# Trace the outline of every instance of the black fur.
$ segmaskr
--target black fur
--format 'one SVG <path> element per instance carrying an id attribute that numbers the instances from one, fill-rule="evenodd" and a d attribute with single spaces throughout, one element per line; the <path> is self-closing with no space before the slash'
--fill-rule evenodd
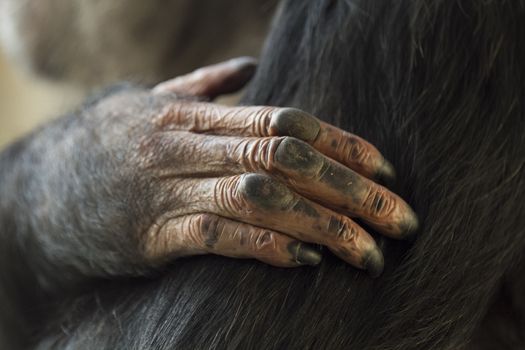
<path id="1" fill-rule="evenodd" d="M 275 269 L 256 262 L 232 260 L 210 256 L 174 261 L 162 278 L 100 282 L 96 292 L 62 301 L 60 309 L 41 337 L 41 348 L 65 347 L 103 349 L 179 348 L 184 349 L 234 348 L 245 349 L 456 349 L 465 346 L 484 315 L 506 272 L 514 266 L 525 249 L 525 93 L 525 1 L 438 0 L 434 1 L 374 1 L 286 0 L 275 23 L 256 77 L 243 102 L 298 107 L 360 135 L 375 144 L 397 168 L 399 178 L 393 186 L 416 210 L 423 224 L 417 239 L 413 244 L 377 237 L 385 255 L 385 273 L 375 281 L 327 253 L 319 268 Z"/>

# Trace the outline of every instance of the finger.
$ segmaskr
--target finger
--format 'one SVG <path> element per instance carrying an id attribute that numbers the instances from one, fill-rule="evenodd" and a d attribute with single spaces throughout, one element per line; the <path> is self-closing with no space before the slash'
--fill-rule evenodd
<path id="1" fill-rule="evenodd" d="M 364 220 L 381 233 L 393 238 L 400 239 L 411 238 L 418 228 L 417 216 L 406 202 L 394 193 L 325 156 L 303 141 L 290 137 L 276 137 L 254 138 L 224 137 L 183 133 L 164 132 L 157 135 L 161 150 L 155 153 L 160 155 L 160 173 L 164 175 L 176 170 L 176 176 L 205 176 L 209 177 L 239 174 L 247 172 L 266 172 L 280 179 L 302 195 L 326 206 Z"/>
<path id="2" fill-rule="evenodd" d="M 382 254 L 372 237 L 350 219 L 333 211 L 323 207 L 295 193 L 278 181 L 268 176 L 260 174 L 244 174 L 230 177 L 198 180 L 192 179 L 183 184 L 179 183 L 179 188 L 183 187 L 183 193 L 178 192 L 178 200 L 183 202 L 185 207 L 195 211 L 213 213 L 224 217 L 280 232 L 292 237 L 301 241 L 326 245 L 334 253 L 355 267 L 368 270 L 370 274 L 377 275 L 381 273 L 383 266 Z"/>
<path id="3" fill-rule="evenodd" d="M 325 156 L 306 143 L 291 137 L 268 141 L 277 145 L 264 147 L 263 142 L 252 142 L 257 148 L 269 150 L 265 152 L 256 150 L 244 151 L 242 157 L 251 160 L 251 162 L 243 161 L 249 166 L 277 174 L 295 190 L 304 196 L 319 202 L 327 206 L 358 217 L 380 232 L 392 238 L 401 239 L 411 238 L 418 228 L 417 216 L 406 202 L 388 189 L 360 175 L 356 172 Z M 251 154 L 268 154 L 261 162 L 261 156 L 254 158 Z M 244 146 L 243 150 L 249 149 Z"/>
<path id="4" fill-rule="evenodd" d="M 359 173 L 369 178 L 376 179 L 382 181 L 392 181 L 395 177 L 395 170 L 391 163 L 383 157 L 379 151 L 371 144 L 360 137 L 320 121 L 320 129 L 314 141 L 310 142 L 314 148 L 331 158 L 343 164 L 348 166 Z"/>
<path id="5" fill-rule="evenodd" d="M 374 146 L 359 137 L 320 121 L 312 115 L 297 109 L 262 106 L 242 107 L 231 107 L 201 102 L 177 102 L 168 107 L 163 117 L 159 119 L 159 125 L 168 126 L 172 129 L 219 135 L 263 137 L 268 136 L 291 136 L 307 142 L 327 156 L 351 168 L 369 178 L 389 180 L 395 176 L 395 172 L 392 166 Z"/>
<path id="6" fill-rule="evenodd" d="M 254 58 L 248 57 L 239 57 L 228 61 L 201 68 L 189 74 L 175 78 L 159 84 L 153 88 L 153 93 L 161 93 L 168 92 L 188 95 L 203 96 L 212 99 L 222 94 L 226 94 L 235 92 L 242 88 L 251 78 L 255 71 L 257 62 Z"/>
<path id="7" fill-rule="evenodd" d="M 155 261 L 161 261 L 176 257 L 209 253 L 236 258 L 253 258 L 274 266 L 285 267 L 293 267 L 305 265 L 318 265 L 322 258 L 318 251 L 301 242 L 274 231 L 227 219 L 213 214 L 202 213 L 177 217 L 166 222 L 153 233 L 149 234 L 146 248 L 146 252 L 149 259 Z"/>

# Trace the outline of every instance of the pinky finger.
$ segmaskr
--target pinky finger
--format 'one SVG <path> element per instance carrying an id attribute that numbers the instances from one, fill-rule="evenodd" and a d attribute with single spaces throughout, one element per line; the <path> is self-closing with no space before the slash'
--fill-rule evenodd
<path id="1" fill-rule="evenodd" d="M 199 255 L 210 253 L 235 258 L 253 258 L 274 266 L 283 267 L 294 267 L 306 265 L 318 265 L 323 257 L 317 250 L 304 243 L 277 232 L 228 219 L 214 214 L 201 213 L 179 217 L 169 220 L 161 226 L 153 228 L 148 234 L 145 246 L 146 257 L 152 262 L 160 262 L 184 256 Z"/>

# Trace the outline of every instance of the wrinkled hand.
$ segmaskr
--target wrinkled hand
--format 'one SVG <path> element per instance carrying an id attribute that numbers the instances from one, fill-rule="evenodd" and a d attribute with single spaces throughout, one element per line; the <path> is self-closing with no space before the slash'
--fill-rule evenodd
<path id="1" fill-rule="evenodd" d="M 212 98 L 220 94 L 237 90 L 249 80 L 255 68 L 253 60 L 243 58 L 204 68 L 159 85 L 152 90 L 128 90 L 117 93 L 95 104 L 87 113 L 88 117 L 100 119 L 102 141 L 108 154 L 125 154 L 113 162 L 115 183 L 125 183 L 142 202 L 127 205 L 140 206 L 136 229 L 144 258 L 153 263 L 160 263 L 177 257 L 210 253 L 239 258 L 255 258 L 271 265 L 288 267 L 318 264 L 321 259 L 320 253 L 305 242 L 324 245 L 343 260 L 374 275 L 380 274 L 383 268 L 383 257 L 373 238 L 350 217 L 356 217 L 390 238 L 406 238 L 417 229 L 417 217 L 402 199 L 370 179 L 394 177 L 394 169 L 371 144 L 356 136 L 329 125 L 300 110 L 264 106 L 230 107 L 204 102 L 202 98 Z"/>

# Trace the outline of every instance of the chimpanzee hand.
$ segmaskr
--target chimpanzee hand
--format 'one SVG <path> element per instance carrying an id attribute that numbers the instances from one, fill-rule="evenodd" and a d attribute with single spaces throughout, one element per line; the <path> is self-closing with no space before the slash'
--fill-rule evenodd
<path id="1" fill-rule="evenodd" d="M 101 101 L 87 113 L 101 124 L 100 134 L 104 133 L 104 150 L 109 154 L 125 154 L 120 164 L 109 158 L 103 166 L 112 166 L 115 181 L 136 192 L 141 212 L 148 211 L 134 228 L 145 257 L 153 262 L 163 261 L 181 256 L 210 253 L 241 258 L 252 257 L 276 266 L 316 265 L 320 260 L 320 254 L 303 242 L 323 244 L 348 263 L 376 274 L 382 270 L 382 255 L 371 236 L 345 214 L 359 218 L 390 237 L 401 238 L 413 232 L 417 225 L 415 214 L 402 199 L 369 179 L 378 176 L 393 176 L 393 168 L 373 146 L 358 137 L 331 126 L 300 110 L 288 108 L 262 107 L 229 107 L 182 98 L 179 94 L 212 97 L 241 86 L 248 80 L 254 63 L 246 59 L 239 59 L 199 70 L 189 75 L 160 84 L 151 91 L 126 91 Z"/>
<path id="2" fill-rule="evenodd" d="M 384 259 L 372 237 L 349 217 L 356 217 L 392 238 L 405 238 L 417 228 L 417 218 L 408 205 L 399 197 L 371 180 L 380 177 L 392 177 L 394 172 L 391 166 L 372 145 L 358 137 L 327 124 L 300 110 L 274 107 L 227 107 L 202 101 L 240 88 L 250 79 L 255 67 L 251 59 L 237 59 L 222 64 L 211 66 L 161 84 L 151 90 L 132 88 L 121 89 L 92 103 L 75 115 L 57 120 L 34 137 L 25 154 L 34 162 L 26 171 L 30 178 L 24 191 L 31 194 L 20 211 L 31 212 L 31 231 L 50 266 L 46 274 L 54 274 L 67 264 L 83 275 L 115 275 L 140 271 L 178 257 L 210 253 L 239 258 L 255 258 L 269 264 L 287 267 L 318 264 L 321 258 L 320 253 L 304 242 L 322 244 L 345 261 L 374 275 L 381 274 Z"/>

